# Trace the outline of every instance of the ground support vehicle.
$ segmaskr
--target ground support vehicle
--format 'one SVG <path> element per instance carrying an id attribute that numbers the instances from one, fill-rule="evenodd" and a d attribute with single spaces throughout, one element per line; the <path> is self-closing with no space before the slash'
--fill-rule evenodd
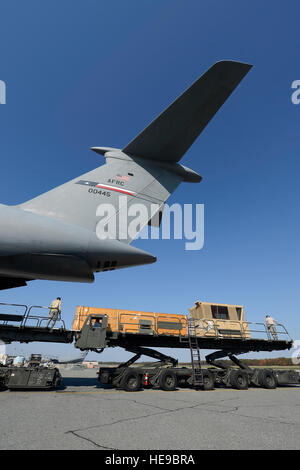
<path id="1" fill-rule="evenodd" d="M 0 366 L 0 389 L 19 390 L 49 390 L 57 388 L 61 382 L 61 375 L 58 369 L 53 367 L 31 366 Z"/>
<path id="2" fill-rule="evenodd" d="M 208 390 L 218 386 L 233 387 L 237 389 L 246 389 L 250 386 L 273 388 L 285 384 L 299 384 L 299 374 L 296 370 L 265 369 L 251 368 L 242 363 L 236 356 L 250 352 L 275 351 L 289 350 L 294 343 L 283 325 L 277 326 L 277 338 L 272 337 L 265 324 L 246 322 L 242 306 L 212 304 L 197 302 L 190 312 L 190 316 L 169 314 L 88 307 L 81 306 L 77 307 L 72 330 L 67 330 L 61 320 L 58 328 L 50 329 L 43 326 L 49 317 L 34 313 L 34 309 L 49 308 L 37 306 L 32 307 L 22 306 L 26 309 L 23 315 L 0 314 L 0 340 L 9 343 L 13 341 L 27 342 L 36 341 L 66 343 L 74 343 L 75 348 L 85 351 L 89 350 L 100 353 L 107 347 L 120 347 L 135 354 L 130 360 L 114 368 L 101 367 L 98 376 L 101 383 L 130 391 L 151 387 L 166 390 L 173 390 L 180 386 L 191 386 L 195 388 Z M 164 348 L 189 349 L 191 354 L 191 367 L 178 367 L 177 360 L 151 348 Z M 159 361 L 145 367 L 135 364 L 143 354 Z M 205 357 L 208 367 L 204 367 L 200 355 L 201 349 L 210 349 L 216 351 Z M 219 361 L 226 356 L 234 363 L 230 366 Z"/>

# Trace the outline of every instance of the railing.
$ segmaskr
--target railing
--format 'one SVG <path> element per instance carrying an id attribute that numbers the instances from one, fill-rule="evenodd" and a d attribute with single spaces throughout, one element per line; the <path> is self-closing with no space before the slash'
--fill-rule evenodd
<path id="1" fill-rule="evenodd" d="M 273 341 L 280 339 L 283 335 L 287 340 L 293 341 L 284 325 L 280 324 L 276 325 L 276 334 L 273 336 L 271 332 L 265 323 L 233 320 L 211 319 L 193 319 L 194 321 L 197 336 L 204 337 L 228 338 L 230 339 L 237 338 L 248 339 L 252 338 Z"/>
<path id="2" fill-rule="evenodd" d="M 290 341 L 293 341 L 287 330 L 283 324 L 276 324 L 278 325 L 273 325 L 275 326 L 275 330 L 277 337 L 283 336 L 288 337 Z M 270 330 L 266 327 L 269 339 L 272 340 L 274 339 Z"/>
<path id="3" fill-rule="evenodd" d="M 0 324 L 2 325 L 6 325 L 10 322 L 14 323 L 18 323 L 22 322 L 21 317 L 24 318 L 28 309 L 28 306 L 24 304 L 18 304 L 2 303 L 1 301 L 0 306 Z M 1 316 L 5 317 L 5 316 L 14 318 L 15 317 L 20 317 L 20 319 L 12 320 L 9 319 L 9 318 L 5 320 L 1 320 Z M 5 311 L 1 310 L 3 305 L 5 307 Z"/>
<path id="4" fill-rule="evenodd" d="M 34 305 L 30 306 L 26 314 L 23 319 L 22 326 L 28 326 L 42 327 L 43 322 L 47 323 L 49 319 L 50 319 L 52 323 L 52 319 L 49 317 L 49 313 L 51 309 L 51 307 Z M 33 309 L 43 309 L 48 311 L 48 316 L 45 316 L 35 315 L 31 313 Z M 57 320 L 55 321 L 60 323 L 60 327 L 61 329 L 65 329 L 65 323 L 61 318 L 61 314 L 59 314 Z M 28 325 L 28 321 L 29 323 L 31 319 L 35 321 L 35 325 L 29 324 L 31 325 Z M 52 308 L 52 310 L 56 310 L 54 309 Z M 45 326 L 43 327 L 46 327 L 46 323 Z"/>
<path id="5" fill-rule="evenodd" d="M 0 325 L 4 325 L 6 326 L 11 324 L 15 325 L 17 322 L 19 325 L 19 327 L 23 327 L 28 326 L 41 328 L 46 327 L 46 323 L 49 319 L 49 312 L 52 307 L 40 306 L 30 306 L 23 304 L 18 304 L 0 303 Z M 47 310 L 47 316 L 43 316 L 32 313 L 33 309 L 40 309 Z M 65 330 L 65 322 L 61 318 L 60 313 L 56 321 L 60 323 L 60 328 Z M 1 311 L 1 306 L 5 306 L 5 312 Z M 7 317 L 5 320 L 1 320 L 1 314 L 4 318 Z"/>

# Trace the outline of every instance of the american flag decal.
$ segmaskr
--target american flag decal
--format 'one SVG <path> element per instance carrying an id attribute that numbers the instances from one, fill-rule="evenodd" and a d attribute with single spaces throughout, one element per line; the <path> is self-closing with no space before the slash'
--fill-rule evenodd
<path id="1" fill-rule="evenodd" d="M 128 181 L 130 180 L 130 176 L 128 175 L 119 175 L 118 173 L 117 178 L 124 181 Z"/>

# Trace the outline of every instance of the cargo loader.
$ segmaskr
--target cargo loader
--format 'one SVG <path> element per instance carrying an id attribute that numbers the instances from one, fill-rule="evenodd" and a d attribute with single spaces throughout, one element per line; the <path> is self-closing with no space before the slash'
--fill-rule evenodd
<path id="1" fill-rule="evenodd" d="M 264 324 L 246 322 L 243 306 L 237 305 L 214 304 L 205 302 L 197 302 L 190 310 L 190 316 L 170 314 L 89 307 L 81 306 L 77 307 L 73 325 L 76 347 L 83 350 L 88 349 L 101 352 L 107 347 L 120 347 L 135 354 L 130 360 L 115 367 L 101 367 L 98 373 L 99 380 L 102 384 L 114 386 L 129 391 L 136 391 L 142 388 L 159 388 L 165 390 L 175 390 L 177 386 L 189 386 L 210 390 L 217 386 L 225 386 L 244 390 L 250 386 L 273 388 L 285 384 L 299 384 L 300 375 L 294 370 L 255 369 L 245 365 L 235 356 L 252 351 L 271 351 L 292 348 L 292 340 L 283 325 L 278 325 L 276 333 L 284 339 L 274 340 Z M 178 361 L 149 347 L 189 348 L 191 355 L 191 367 L 178 367 Z M 156 363 L 145 366 L 133 365 L 142 355 L 157 359 Z M 208 365 L 213 367 L 203 367 L 200 356 L 200 348 L 219 350 L 205 357 Z M 230 367 L 217 360 L 228 356 L 236 367 Z M 261 337 L 253 338 L 251 332 Z"/>
<path id="2" fill-rule="evenodd" d="M 273 338 L 265 324 L 248 322 L 245 317 L 243 305 L 218 304 L 205 302 L 196 302 L 187 315 L 82 306 L 77 307 L 73 323 L 72 330 L 67 330 L 62 320 L 57 328 L 50 330 L 44 326 L 48 318 L 46 311 L 42 316 L 41 311 L 48 308 L 39 306 L 26 307 L 23 315 L 11 317 L 7 314 L 0 314 L 0 339 L 8 343 L 14 341 L 27 342 L 36 341 L 68 343 L 74 342 L 74 346 L 83 351 L 94 351 L 100 353 L 107 347 L 120 347 L 134 354 L 130 360 L 115 367 L 101 367 L 98 373 L 99 381 L 103 384 L 130 391 L 134 391 L 147 388 L 159 388 L 165 390 L 175 390 L 178 386 L 209 390 L 217 386 L 232 387 L 238 389 L 246 389 L 250 386 L 272 388 L 286 384 L 299 384 L 299 373 L 295 370 L 282 370 L 251 368 L 245 365 L 237 356 L 254 351 L 260 352 L 289 350 L 294 343 L 283 325 L 277 325 L 277 339 Z M 189 349 L 191 356 L 191 367 L 179 367 L 177 359 L 163 354 L 152 348 L 166 348 Z M 140 366 L 137 362 L 143 354 L 158 361 L 146 366 Z M 210 349 L 215 351 L 207 356 L 205 368 L 200 356 L 201 349 Z M 228 357 L 232 362 L 232 367 L 219 360 Z"/>

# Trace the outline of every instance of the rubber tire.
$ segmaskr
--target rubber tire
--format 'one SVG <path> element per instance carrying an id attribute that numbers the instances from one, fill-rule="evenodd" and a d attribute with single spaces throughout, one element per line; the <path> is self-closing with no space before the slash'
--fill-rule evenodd
<path id="1" fill-rule="evenodd" d="M 159 377 L 159 386 L 162 390 L 167 391 L 172 391 L 176 390 L 177 384 L 177 378 L 176 373 L 167 369 L 162 371 L 161 375 Z"/>
<path id="2" fill-rule="evenodd" d="M 57 376 L 55 379 L 53 387 L 53 389 L 56 389 L 60 387 L 61 385 L 61 381 L 62 383 L 61 377 Z"/>
<path id="3" fill-rule="evenodd" d="M 128 370 L 124 375 L 122 379 L 121 378 L 120 388 L 121 388 L 129 392 L 133 392 L 139 390 L 141 386 L 141 381 L 140 376 L 138 372 L 133 370 Z"/>
<path id="4" fill-rule="evenodd" d="M 99 373 L 98 379 L 101 384 L 105 385 L 110 383 L 110 376 L 108 372 L 104 372 L 100 374 Z"/>
<path id="5" fill-rule="evenodd" d="M 230 372 L 230 376 L 229 378 L 231 386 L 236 389 L 241 390 L 247 390 L 249 386 L 248 377 L 247 373 L 241 370 L 233 370 Z"/>
<path id="6" fill-rule="evenodd" d="M 266 389 L 276 389 L 277 387 L 277 380 L 272 370 L 268 369 L 263 369 L 259 371 L 258 376 L 258 382 L 260 386 Z"/>
<path id="7" fill-rule="evenodd" d="M 203 371 L 203 382 L 202 389 L 205 390 L 213 390 L 214 388 L 214 377 L 212 373 L 210 371 L 206 370 L 207 371 Z"/>

